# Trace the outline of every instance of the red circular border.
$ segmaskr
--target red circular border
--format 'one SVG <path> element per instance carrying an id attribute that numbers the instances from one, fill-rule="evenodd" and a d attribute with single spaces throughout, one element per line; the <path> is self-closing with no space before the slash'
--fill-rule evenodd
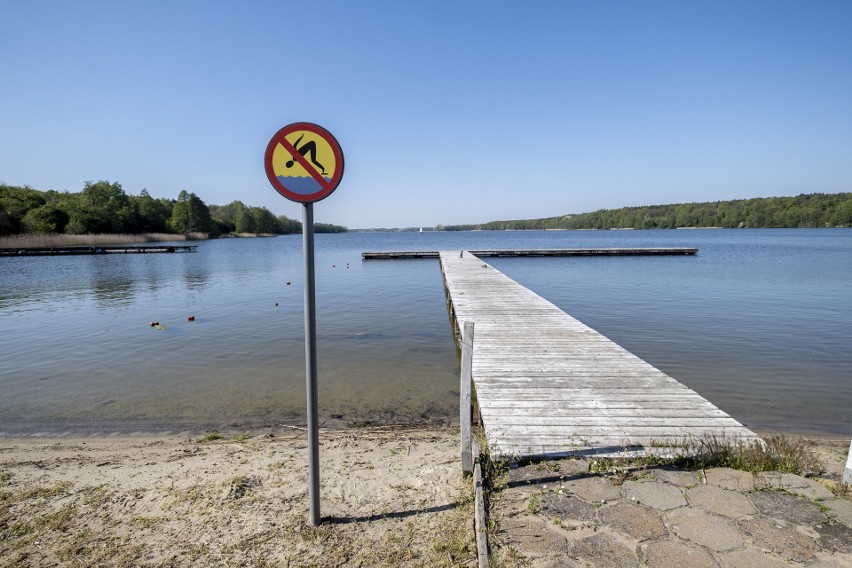
<path id="1" fill-rule="evenodd" d="M 341 181 L 344 169 L 344 160 L 341 147 L 333 135 L 325 129 L 317 124 L 306 122 L 296 122 L 288 125 L 278 130 L 268 143 L 264 157 L 264 165 L 267 177 L 275 190 L 284 197 L 292 201 L 303 203 L 310 203 L 319 201 L 327 197 L 335 190 Z M 273 153 L 280 140 L 290 133 L 298 130 L 302 130 L 314 133 L 324 139 L 329 145 L 332 150 L 335 160 L 335 172 L 325 189 L 309 195 L 295 193 L 287 189 L 278 179 L 272 167 L 272 159 Z"/>

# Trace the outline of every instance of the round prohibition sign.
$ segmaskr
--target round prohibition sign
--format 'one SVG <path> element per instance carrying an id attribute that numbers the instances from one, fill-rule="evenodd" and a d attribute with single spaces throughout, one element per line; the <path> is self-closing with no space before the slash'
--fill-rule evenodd
<path id="1" fill-rule="evenodd" d="M 281 195 L 290 200 L 302 203 L 310 203 L 322 200 L 332 193 L 341 181 L 344 169 L 343 154 L 339 144 L 332 134 L 319 125 L 306 122 L 298 122 L 283 127 L 273 136 L 267 146 L 264 158 L 264 165 L 267 176 L 274 189 Z"/>

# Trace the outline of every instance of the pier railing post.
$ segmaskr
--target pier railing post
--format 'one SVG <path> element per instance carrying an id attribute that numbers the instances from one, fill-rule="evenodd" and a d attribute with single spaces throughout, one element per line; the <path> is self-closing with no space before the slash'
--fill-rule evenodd
<path id="1" fill-rule="evenodd" d="M 474 468 L 471 445 L 471 404 L 473 347 L 474 333 L 474 322 L 464 321 L 462 328 L 462 348 L 460 382 L 460 419 L 462 471 L 466 474 L 472 474 Z"/>

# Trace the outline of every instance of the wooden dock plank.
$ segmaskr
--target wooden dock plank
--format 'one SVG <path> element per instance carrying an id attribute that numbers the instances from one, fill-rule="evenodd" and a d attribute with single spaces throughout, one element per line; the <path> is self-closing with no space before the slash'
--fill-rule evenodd
<path id="1" fill-rule="evenodd" d="M 524 458 L 577 454 L 622 455 L 626 452 L 663 453 L 686 441 L 709 436 L 733 440 L 757 440 L 756 435 L 700 395 L 582 323 L 532 291 L 516 283 L 468 251 L 441 251 L 439 255 L 451 314 L 456 326 L 470 320 L 476 325 L 473 352 L 473 380 L 486 437 L 493 453 Z"/>
<path id="2" fill-rule="evenodd" d="M 469 251 L 473 255 L 481 258 L 490 257 L 565 257 L 588 256 L 647 256 L 680 255 L 694 255 L 698 252 L 697 248 L 680 247 L 656 248 L 642 247 L 644 248 L 603 248 L 541 249 L 481 250 Z M 367 251 L 362 253 L 362 258 L 366 260 L 411 259 L 422 259 L 439 258 L 439 251 Z"/>
<path id="3" fill-rule="evenodd" d="M 197 245 L 108 245 L 106 246 L 81 246 L 21 248 L 10 248 L 0 249 L 0 256 L 59 256 L 82 255 L 121 254 L 171 253 L 180 252 L 195 252 Z"/>

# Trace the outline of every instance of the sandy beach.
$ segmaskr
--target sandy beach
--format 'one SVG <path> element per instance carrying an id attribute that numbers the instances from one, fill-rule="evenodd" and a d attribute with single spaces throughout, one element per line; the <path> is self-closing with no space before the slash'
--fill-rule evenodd
<path id="1" fill-rule="evenodd" d="M 470 481 L 462 476 L 458 459 L 458 432 L 451 429 L 391 427 L 321 432 L 322 526 L 308 525 L 306 432 L 298 428 L 278 427 L 254 432 L 156 436 L 22 437 L 0 439 L 0 566 L 476 566 Z M 693 557 L 698 566 L 852 566 L 852 503 L 839 480 L 845 463 L 848 440 L 811 437 L 809 443 L 823 469 L 802 476 L 756 476 L 731 470 L 692 472 L 649 467 L 619 473 L 598 467 L 592 460 L 568 460 L 511 467 L 493 497 L 496 526 L 489 533 L 495 566 L 671 566 Z M 754 532 L 760 525 L 786 543 L 795 536 L 793 548 L 772 549 L 773 539 Z M 821 511 L 794 525 L 786 508 Z M 700 539 L 731 524 L 719 551 L 715 542 Z M 764 510 L 767 491 L 793 501 Z M 701 521 L 714 528 L 692 537 L 683 527 Z M 773 509 L 788 518 L 772 520 Z"/>
<path id="2" fill-rule="evenodd" d="M 224 438 L 207 441 L 200 436 L 4 438 L 0 442 L 0 566 L 461 566 L 473 557 L 472 516 L 468 483 L 463 481 L 457 457 L 457 438 L 449 431 L 428 431 L 406 428 L 381 428 L 326 432 L 321 434 L 321 527 L 308 524 L 306 433 L 298 429 L 282 428 L 248 434 L 227 434 Z"/>

